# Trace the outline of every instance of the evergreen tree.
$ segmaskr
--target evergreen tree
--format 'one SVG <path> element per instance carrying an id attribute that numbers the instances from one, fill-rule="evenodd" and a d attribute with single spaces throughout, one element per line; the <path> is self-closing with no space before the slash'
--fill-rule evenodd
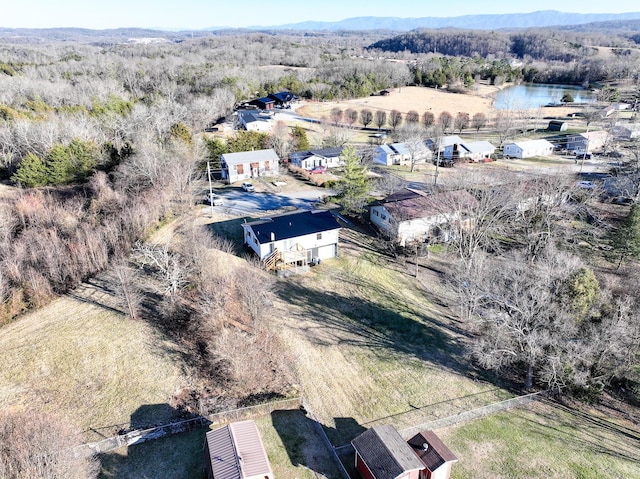
<path id="1" fill-rule="evenodd" d="M 364 212 L 364 206 L 368 200 L 369 190 L 368 170 L 366 166 L 362 164 L 354 146 L 348 145 L 342 152 L 341 159 L 344 163 L 344 172 L 337 186 L 344 214 L 351 215 L 356 215 Z"/>
<path id="2" fill-rule="evenodd" d="M 297 125 L 292 128 L 291 134 L 294 138 L 295 144 L 295 149 L 299 151 L 305 151 L 310 149 L 310 146 L 306 132 L 301 126 Z"/>
<path id="3" fill-rule="evenodd" d="M 15 174 L 10 179 L 24 187 L 30 188 L 40 186 L 47 184 L 47 169 L 43 160 L 33 153 L 28 153 L 22 160 Z"/>
<path id="4" fill-rule="evenodd" d="M 240 131 L 234 136 L 228 139 L 227 145 L 229 152 L 241 152 L 265 149 L 268 136 L 266 133 L 253 131 Z"/>
<path id="5" fill-rule="evenodd" d="M 207 152 L 206 156 L 211 162 L 211 167 L 216 168 L 221 168 L 220 160 L 220 156 L 228 152 L 228 147 L 224 142 L 217 138 L 204 138 L 204 141 Z"/>
<path id="6" fill-rule="evenodd" d="M 84 180 L 93 173 L 97 165 L 98 148 L 93 143 L 79 140 L 80 139 L 73 139 L 66 149 L 67 154 L 71 163 L 73 176 L 78 180 Z"/>
<path id="7" fill-rule="evenodd" d="M 74 169 L 70 156 L 66 148 L 61 145 L 56 145 L 48 151 L 45 161 L 49 184 L 56 185 L 68 183 L 73 179 Z"/>

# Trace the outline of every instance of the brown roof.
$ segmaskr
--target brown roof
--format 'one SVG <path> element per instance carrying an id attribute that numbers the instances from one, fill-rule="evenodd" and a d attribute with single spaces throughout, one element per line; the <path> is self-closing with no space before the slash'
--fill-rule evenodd
<path id="1" fill-rule="evenodd" d="M 401 221 L 428 217 L 453 212 L 471 207 L 476 201 L 470 193 L 465 190 L 456 190 L 454 191 L 444 192 L 428 195 L 416 193 L 393 197 L 390 197 L 383 203 L 385 208 L 393 217 L 397 221 Z"/>
<path id="2" fill-rule="evenodd" d="M 395 479 L 406 471 L 421 470 L 424 466 L 419 459 L 393 426 L 389 425 L 380 425 L 367 430 L 353 440 L 352 444 L 354 448 L 373 475 L 375 479 Z"/>
<path id="3" fill-rule="evenodd" d="M 254 421 L 242 421 L 240 422 L 232 423 L 207 433 L 206 438 L 213 475 L 216 479 L 234 479 L 273 478 L 273 474 L 260 436 Z"/>
<path id="4" fill-rule="evenodd" d="M 408 443 L 430 472 L 433 472 L 443 464 L 450 462 L 457 462 L 457 458 L 441 440 L 431 431 L 424 431 L 417 434 L 407 442 Z"/>

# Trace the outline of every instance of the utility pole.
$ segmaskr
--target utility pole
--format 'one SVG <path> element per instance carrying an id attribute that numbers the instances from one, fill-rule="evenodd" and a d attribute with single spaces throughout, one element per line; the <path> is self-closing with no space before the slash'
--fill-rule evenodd
<path id="1" fill-rule="evenodd" d="M 207 160 L 207 171 L 209 186 L 209 194 L 210 210 L 211 218 L 213 218 L 213 197 L 212 182 L 211 177 L 210 162 L 211 161 Z"/>

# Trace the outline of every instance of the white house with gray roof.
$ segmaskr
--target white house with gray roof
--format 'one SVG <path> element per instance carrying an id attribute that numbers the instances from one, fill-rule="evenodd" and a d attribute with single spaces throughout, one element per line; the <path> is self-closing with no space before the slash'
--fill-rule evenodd
<path id="1" fill-rule="evenodd" d="M 491 159 L 491 155 L 495 152 L 495 146 L 487 141 L 479 141 L 475 142 L 464 142 L 451 144 L 446 146 L 443 154 L 444 158 L 454 160 L 466 160 L 476 162 Z"/>
<path id="2" fill-rule="evenodd" d="M 244 152 L 228 153 L 221 155 L 221 160 L 222 178 L 226 180 L 229 184 L 247 179 L 263 176 L 275 176 L 279 174 L 279 158 L 273 149 L 264 149 Z"/>
<path id="3" fill-rule="evenodd" d="M 504 157 L 521 158 L 528 158 L 538 156 L 548 156 L 552 154 L 554 147 L 554 145 L 548 141 L 543 139 L 520 141 L 505 143 L 503 146 L 503 151 Z"/>

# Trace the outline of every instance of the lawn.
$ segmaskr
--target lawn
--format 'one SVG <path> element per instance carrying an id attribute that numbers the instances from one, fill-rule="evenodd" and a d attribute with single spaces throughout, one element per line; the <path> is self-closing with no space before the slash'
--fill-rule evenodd
<path id="1" fill-rule="evenodd" d="M 365 428 L 380 422 L 391 422 L 401 428 L 454 414 L 461 409 L 478 407 L 510 396 L 508 392 L 480 378 L 464 358 L 462 346 L 463 334 L 459 324 L 429 300 L 429 295 L 406 269 L 393 264 L 385 257 L 374 251 L 345 247 L 339 259 L 324 262 L 307 275 L 279 282 L 280 301 L 276 303 L 278 326 L 294 358 L 304 393 L 314 412 L 325 427 L 330 440 L 336 446 L 345 444 Z M 432 292 L 441 288 L 434 282 Z M 352 236 L 343 240 L 358 241 Z"/>
<path id="2" fill-rule="evenodd" d="M 118 429 L 127 428 L 133 421 L 142 424 L 163 421 L 175 415 L 173 409 L 167 404 L 173 394 L 179 391 L 185 380 L 186 367 L 180 359 L 182 353 L 177 346 L 159 336 L 153 328 L 143 322 L 128 320 L 118 311 L 108 305 L 113 298 L 95 280 L 94 284 L 85 284 L 70 294 L 57 300 L 40 310 L 29 314 L 0 329 L 0 408 L 22 406 L 51 411 L 63 416 L 84 431 L 86 441 L 96 441 L 115 434 Z"/>
<path id="3" fill-rule="evenodd" d="M 630 422 L 594 411 L 581 412 L 555 403 L 538 403 L 525 409 L 516 409 L 437 432 L 459 458 L 459 463 L 453 466 L 452 479 L 528 478 L 625 479 L 640 478 L 640 430 Z"/>

